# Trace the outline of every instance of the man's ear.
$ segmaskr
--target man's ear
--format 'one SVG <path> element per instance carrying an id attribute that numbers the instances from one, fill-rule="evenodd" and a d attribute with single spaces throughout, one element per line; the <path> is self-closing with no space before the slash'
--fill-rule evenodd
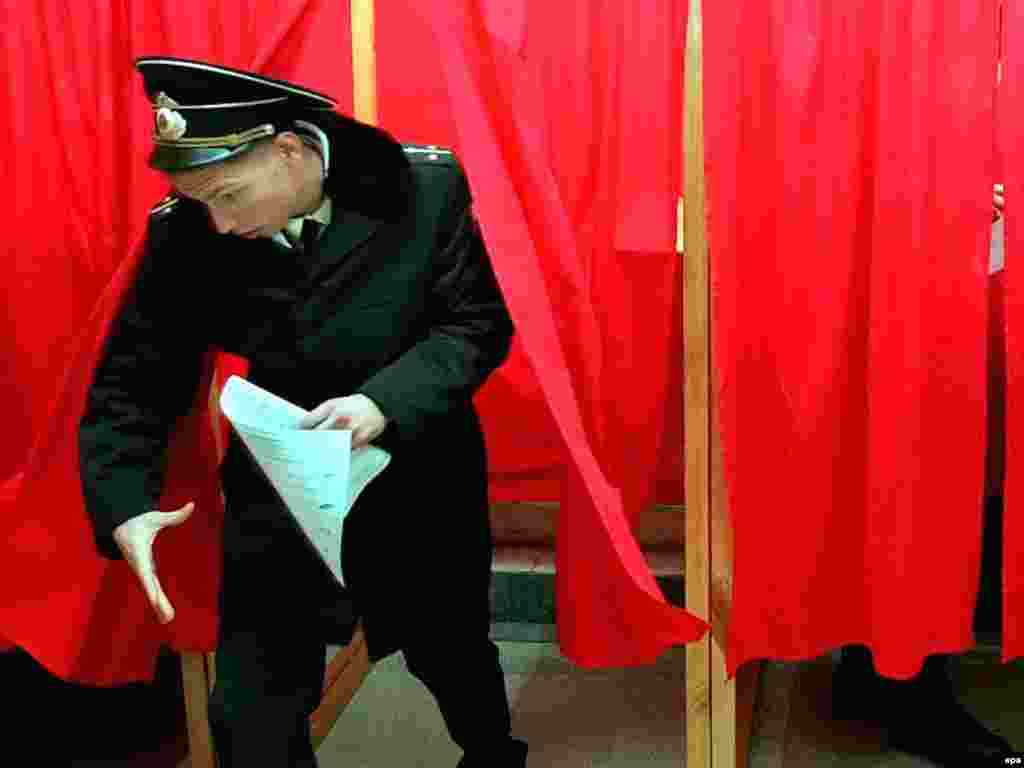
<path id="1" fill-rule="evenodd" d="M 293 160 L 301 157 L 303 147 L 303 143 L 301 139 L 296 133 L 289 131 L 283 131 L 275 136 L 273 140 L 275 151 L 279 152 L 284 159 L 289 160 Z"/>

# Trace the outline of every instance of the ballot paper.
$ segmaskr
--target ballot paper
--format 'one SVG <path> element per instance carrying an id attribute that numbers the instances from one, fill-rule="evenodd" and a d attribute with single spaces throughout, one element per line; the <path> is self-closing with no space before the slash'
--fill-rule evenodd
<path id="1" fill-rule="evenodd" d="M 344 587 L 341 560 L 342 523 L 360 493 L 390 463 L 390 454 L 378 447 L 370 445 L 351 450 L 351 429 L 300 429 L 298 425 L 306 410 L 265 390 L 238 376 L 231 376 L 224 386 L 219 402 L 221 410 L 308 540 L 338 582 Z"/>

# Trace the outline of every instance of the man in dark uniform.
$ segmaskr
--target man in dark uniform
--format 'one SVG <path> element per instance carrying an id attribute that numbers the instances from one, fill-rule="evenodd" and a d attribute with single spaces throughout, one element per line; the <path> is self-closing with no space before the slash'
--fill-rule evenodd
<path id="1" fill-rule="evenodd" d="M 151 213 L 145 251 L 134 288 L 117 317 L 93 380 L 79 433 L 83 490 L 101 553 L 128 559 L 162 622 L 174 617 L 153 565 L 152 542 L 162 527 L 184 523 L 193 505 L 171 512 L 157 510 L 170 429 L 194 400 L 205 350 L 213 346 L 249 359 L 250 381 L 311 411 L 303 427 L 351 429 L 354 448 L 372 441 L 392 454 L 391 464 L 365 489 L 345 521 L 342 549 L 346 588 L 340 588 L 303 539 L 276 495 L 233 434 L 221 471 L 225 501 L 219 643 L 210 718 L 221 766 L 315 767 L 308 722 L 322 692 L 326 643 L 346 643 L 361 618 L 372 660 L 402 650 L 409 668 L 435 696 L 452 738 L 465 751 L 460 766 L 524 766 L 527 745 L 511 738 L 509 709 L 497 648 L 489 639 L 489 583 L 492 547 L 488 516 L 485 444 L 471 396 L 508 353 L 513 328 L 472 213 L 468 184 L 453 154 L 433 148 L 404 147 L 382 132 L 336 113 L 333 99 L 293 84 L 190 60 L 146 57 L 136 62 L 156 114 L 152 166 L 166 173 L 177 191 Z"/>

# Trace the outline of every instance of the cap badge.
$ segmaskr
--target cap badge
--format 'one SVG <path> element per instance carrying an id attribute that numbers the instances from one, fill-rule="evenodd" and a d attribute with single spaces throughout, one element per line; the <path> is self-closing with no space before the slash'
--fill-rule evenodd
<path id="1" fill-rule="evenodd" d="M 156 132 L 159 139 L 166 141 L 175 141 L 179 139 L 185 134 L 187 127 L 187 122 L 181 113 L 176 110 L 180 105 L 161 91 L 156 98 L 155 106 L 158 108 L 156 114 Z"/>

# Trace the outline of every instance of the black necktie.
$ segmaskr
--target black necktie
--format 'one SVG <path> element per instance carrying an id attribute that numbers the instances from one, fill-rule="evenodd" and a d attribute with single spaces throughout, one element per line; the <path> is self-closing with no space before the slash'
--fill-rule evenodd
<path id="1" fill-rule="evenodd" d="M 300 247 L 299 257 L 302 264 L 308 272 L 312 271 L 315 264 L 316 250 L 316 243 L 320 230 L 320 226 L 318 222 L 311 218 L 305 218 L 303 223 L 299 241 Z"/>

